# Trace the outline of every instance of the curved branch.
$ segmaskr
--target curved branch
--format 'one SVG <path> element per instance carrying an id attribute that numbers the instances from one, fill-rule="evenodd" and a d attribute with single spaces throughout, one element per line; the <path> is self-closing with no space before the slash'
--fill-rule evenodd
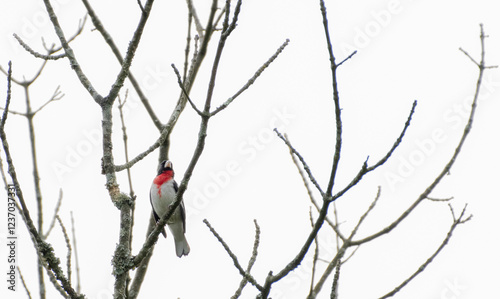
<path id="1" fill-rule="evenodd" d="M 8 113 L 11 95 L 10 90 L 11 85 L 10 81 L 11 69 L 11 65 L 9 62 L 8 81 L 8 87 L 6 104 L 4 108 L 4 112 L 0 121 L 0 137 L 6 157 L 6 161 L 8 165 L 8 172 L 16 189 L 16 194 L 21 206 L 20 211 L 32 239 L 37 252 L 42 258 L 46 264 L 47 268 L 52 272 L 60 283 L 65 292 L 72 298 L 83 298 L 83 295 L 77 293 L 73 288 L 61 269 L 59 260 L 55 255 L 52 246 L 43 240 L 34 225 L 28 209 L 18 180 L 4 128 Z"/>
<path id="2" fill-rule="evenodd" d="M 95 89 L 83 71 L 74 54 L 73 50 L 70 46 L 59 23 L 58 19 L 49 0 L 43 0 L 50 19 L 54 27 L 55 32 L 59 39 L 68 59 L 69 59 L 71 67 L 75 72 L 78 78 L 83 86 L 87 90 L 94 100 L 98 103 L 102 102 L 102 97 Z"/>
<path id="3" fill-rule="evenodd" d="M 448 172 L 449 173 L 459 154 L 471 129 L 477 105 L 477 102 L 479 97 L 481 84 L 484 71 L 488 68 L 485 64 L 485 56 L 484 41 L 485 37 L 482 24 L 481 23 L 480 30 L 481 52 L 481 59 L 478 65 L 479 71 L 474 97 L 471 105 L 471 109 L 467 123 L 465 127 L 461 138 L 451 158 L 434 180 L 424 191 L 409 208 L 402 213 L 395 221 L 385 228 L 376 233 L 357 241 L 352 242 L 353 245 L 359 245 L 379 237 L 380 236 L 388 233 L 394 229 L 400 223 L 424 200 L 428 198 L 430 194 Z"/>
<path id="4" fill-rule="evenodd" d="M 254 219 L 255 231 L 255 238 L 251 257 L 249 261 L 247 266 L 246 273 L 250 273 L 251 270 L 256 261 L 256 260 L 258 253 L 258 248 L 260 241 L 260 228 L 257 222 L 258 221 Z M 243 289 L 246 285 L 248 281 L 247 277 L 243 277 L 238 289 L 237 289 L 235 293 L 231 298 L 232 299 L 236 299 L 240 296 Z"/>
<path id="5" fill-rule="evenodd" d="M 278 128 L 273 128 L 274 132 L 276 133 L 279 138 L 283 140 L 293 154 L 298 157 L 304 169 L 308 175 L 311 182 L 313 183 L 320 193 L 322 197 L 325 197 L 325 194 L 321 188 L 321 187 L 312 174 L 312 173 L 309 167 L 302 156 L 291 144 L 288 139 L 283 136 L 277 129 Z"/>
<path id="6" fill-rule="evenodd" d="M 336 138 L 335 149 L 332 165 L 331 172 L 328 184 L 326 191 L 327 196 L 330 197 L 331 196 L 337 170 L 340 159 L 342 140 L 342 127 L 341 114 L 340 101 L 336 73 L 338 65 L 335 62 L 335 57 L 333 53 L 332 44 L 330 39 L 330 35 L 328 26 L 328 22 L 325 3 L 321 0 L 320 5 L 323 22 L 324 31 L 329 55 L 331 73 L 332 85 L 333 99 L 335 107 L 335 112 Z"/>
<path id="7" fill-rule="evenodd" d="M 120 71 L 117 76 L 116 80 L 113 84 L 105 101 L 113 102 L 117 96 L 120 90 L 123 85 L 124 80 L 128 77 L 130 67 L 136 51 L 138 47 L 142 34 L 151 11 L 154 0 L 148 0 L 144 6 L 144 9 L 142 14 L 138 25 L 129 44 L 125 57 L 122 62 Z"/>
<path id="8" fill-rule="evenodd" d="M 333 201 L 340 197 L 355 185 L 362 179 L 365 174 L 374 170 L 385 163 L 390 157 L 394 152 L 401 142 L 406 132 L 410 125 L 413 114 L 414 114 L 417 103 L 417 101 L 414 101 L 408 117 L 403 129 L 391 148 L 384 157 L 380 159 L 377 163 L 373 165 L 368 167 L 368 163 L 367 159 L 358 173 L 349 184 L 340 191 L 335 194 L 331 199 Z"/>
<path id="9" fill-rule="evenodd" d="M 14 33 L 13 36 L 24 49 L 35 57 L 40 58 L 44 60 L 57 60 L 66 57 L 66 53 L 58 54 L 60 55 L 41 54 L 35 51 L 21 39 L 18 35 Z"/>
<path id="10" fill-rule="evenodd" d="M 464 219 L 465 209 L 466 211 L 466 205 L 460 214 L 459 218 L 455 218 L 454 212 L 450 205 L 451 212 L 453 217 L 453 222 L 445 238 L 441 244 L 437 249 L 423 264 L 419 266 L 417 270 L 399 285 L 389 292 L 380 298 L 381 299 L 389 298 L 393 296 L 397 293 L 409 283 L 417 276 L 425 270 L 426 268 L 435 258 L 442 250 L 448 243 L 451 238 L 454 231 L 459 225 L 464 223 L 470 220 L 472 216 L 471 215 Z"/>
<path id="11" fill-rule="evenodd" d="M 223 104 L 218 107 L 213 111 L 209 114 L 212 116 L 218 113 L 229 106 L 232 102 L 233 101 L 254 83 L 255 81 L 269 65 L 273 62 L 289 43 L 289 39 L 286 39 L 286 40 L 276 51 L 255 73 L 247 82 L 243 87 L 238 90 L 235 94 L 226 100 Z"/>
<path id="12" fill-rule="evenodd" d="M 243 277 L 247 280 L 259 290 L 262 291 L 263 287 L 257 282 L 249 272 L 244 270 L 240 264 L 236 256 L 231 250 L 227 244 L 211 225 L 207 219 L 204 219 L 203 222 L 205 223 L 212 233 L 214 235 L 224 248 L 233 261 L 233 262 L 235 266 Z"/>
<path id="13" fill-rule="evenodd" d="M 102 23 L 88 1 L 89 0 L 81 0 L 86 8 L 94 26 L 100 33 L 108 45 L 120 64 L 123 65 L 124 61 L 123 57 L 111 36 L 104 27 Z M 142 90 L 138 82 L 131 72 L 129 70 L 128 77 L 138 96 L 145 108 L 157 129 L 161 131 L 162 129 L 162 124 L 150 104 L 149 101 Z M 145 12 L 143 8 L 141 4 L 141 11 Z"/>

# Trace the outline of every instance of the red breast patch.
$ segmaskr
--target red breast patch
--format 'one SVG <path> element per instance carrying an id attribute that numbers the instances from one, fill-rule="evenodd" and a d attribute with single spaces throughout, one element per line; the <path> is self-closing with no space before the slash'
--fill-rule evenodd
<path id="1" fill-rule="evenodd" d="M 158 195 L 161 196 L 161 185 L 166 182 L 167 182 L 172 179 L 173 175 L 173 171 L 171 170 L 167 170 L 169 171 L 166 171 L 156 177 L 153 182 L 157 187 L 158 191 Z"/>

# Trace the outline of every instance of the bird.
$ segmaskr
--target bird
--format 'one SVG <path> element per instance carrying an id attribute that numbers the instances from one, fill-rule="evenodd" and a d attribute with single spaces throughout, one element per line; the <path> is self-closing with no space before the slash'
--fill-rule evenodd
<path id="1" fill-rule="evenodd" d="M 168 209 L 169 205 L 173 203 L 178 190 L 178 186 L 174 178 L 173 163 L 168 160 L 164 160 L 159 165 L 157 175 L 154 179 L 150 191 L 150 200 L 152 207 L 154 217 L 157 223 Z M 182 200 L 167 222 L 168 227 L 173 236 L 176 250 L 176 254 L 179 258 L 190 253 L 190 248 L 185 236 L 186 228 L 186 215 L 184 202 Z M 165 238 L 167 237 L 165 229 L 163 229 L 162 233 Z"/>

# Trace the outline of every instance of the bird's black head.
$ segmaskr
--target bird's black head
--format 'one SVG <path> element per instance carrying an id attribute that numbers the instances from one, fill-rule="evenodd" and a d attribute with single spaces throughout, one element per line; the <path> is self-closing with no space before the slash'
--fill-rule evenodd
<path id="1" fill-rule="evenodd" d="M 170 171 L 169 170 L 173 172 L 173 166 L 172 162 L 168 160 L 164 160 L 159 164 L 158 171 L 158 175 L 159 175 L 166 171 Z"/>

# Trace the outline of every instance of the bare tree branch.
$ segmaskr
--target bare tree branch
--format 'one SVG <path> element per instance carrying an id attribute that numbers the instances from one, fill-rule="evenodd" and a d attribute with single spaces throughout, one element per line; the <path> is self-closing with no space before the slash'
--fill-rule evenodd
<path id="1" fill-rule="evenodd" d="M 138 25 L 134 33 L 130 42 L 124 59 L 119 73 L 109 92 L 108 96 L 107 96 L 105 100 L 112 103 L 118 94 L 120 90 L 123 85 L 124 80 L 128 77 L 130 67 L 136 51 L 138 47 L 142 34 L 151 11 L 154 0 L 148 0 L 144 6 L 144 9 L 142 14 Z"/>
<path id="2" fill-rule="evenodd" d="M 22 274 L 21 269 L 18 265 L 17 268 L 19 275 L 21 279 L 22 284 L 26 292 L 29 299 L 32 299 L 31 294 L 26 283 Z"/>
<path id="3" fill-rule="evenodd" d="M 64 95 L 60 90 L 60 86 L 58 86 L 49 100 L 37 109 L 31 113 L 34 115 L 40 111 L 50 103 L 61 99 L 65 96 Z"/>
<path id="4" fill-rule="evenodd" d="M 5 105 L 3 114 L 1 119 L 0 120 L 0 131 L 2 131 L 3 133 L 4 128 L 7 118 L 11 97 L 11 90 L 12 70 L 12 64 L 10 60 L 8 64 L 7 79 L 7 92 L 6 103 Z"/>
<path id="5" fill-rule="evenodd" d="M 297 161 L 297 157 L 299 157 L 294 154 L 294 152 L 290 147 L 290 155 L 294 164 L 296 167 L 301 177 L 308 194 L 309 198 L 311 202 L 318 212 L 319 212 L 321 207 L 319 205 L 315 199 L 309 186 L 307 178 L 302 169 L 299 165 L 299 162 Z M 341 240 L 345 241 L 346 238 L 339 229 L 338 226 L 337 221 L 336 219 L 335 224 L 327 215 L 325 219 L 330 226 Z M 289 142 L 288 136 L 284 133 L 284 138 Z M 334 207 L 334 212 L 335 210 L 335 205 Z"/>
<path id="6" fill-rule="evenodd" d="M 256 260 L 258 253 L 258 248 L 260 241 L 260 228 L 257 222 L 257 220 L 254 220 L 255 228 L 256 232 L 255 233 L 255 238 L 251 257 L 249 261 L 247 266 L 246 273 L 250 273 L 251 270 L 256 261 Z M 241 294 L 243 289 L 246 285 L 248 281 L 248 280 L 244 275 L 243 277 L 238 288 L 235 293 L 231 298 L 232 299 L 238 299 Z"/>
<path id="7" fill-rule="evenodd" d="M 480 30 L 481 54 L 481 59 L 478 66 L 479 70 L 478 78 L 476 84 L 476 88 L 471 107 L 471 109 L 467 123 L 465 127 L 461 138 L 451 158 L 450 159 L 433 181 L 420 195 L 410 207 L 406 210 L 393 222 L 390 225 L 376 233 L 359 240 L 351 242 L 354 245 L 359 245 L 374 239 L 391 231 L 403 220 L 424 200 L 429 197 L 430 194 L 446 174 L 450 171 L 460 152 L 471 129 L 477 105 L 477 102 L 479 97 L 481 84 L 484 71 L 487 67 L 485 65 L 485 56 L 484 41 L 485 37 L 482 25 L 481 23 Z"/>
<path id="8" fill-rule="evenodd" d="M 348 185 L 334 195 L 332 196 L 330 200 L 334 201 L 345 193 L 358 183 L 362 179 L 365 174 L 374 170 L 385 163 L 389 159 L 396 149 L 401 143 L 406 132 L 410 125 L 412 117 L 415 111 L 415 108 L 417 104 L 417 101 L 414 101 L 408 117 L 402 130 L 399 136 L 396 140 L 391 148 L 386 154 L 383 158 L 381 158 L 378 162 L 371 166 L 367 165 L 368 158 L 363 164 L 363 165 L 358 173 Z"/>
<path id="9" fill-rule="evenodd" d="M 186 43 L 185 52 L 184 63 L 182 81 L 186 81 L 189 65 L 189 56 L 191 48 L 191 29 L 193 20 L 193 16 L 191 12 L 192 11 L 189 11 L 188 16 L 188 25 L 186 37 Z"/>
<path id="10" fill-rule="evenodd" d="M 52 218 L 51 222 L 47 231 L 42 237 L 44 238 L 42 239 L 47 239 L 52 230 L 55 225 L 56 219 L 59 212 L 60 207 L 62 203 L 63 193 L 62 189 L 59 190 L 59 195 L 58 200 L 55 207 L 54 214 Z"/>
<path id="11" fill-rule="evenodd" d="M 182 200 L 184 192 L 186 191 L 189 181 L 200 157 L 204 150 L 207 133 L 208 124 L 210 117 L 209 113 L 211 108 L 211 101 L 213 96 L 218 68 L 224 46 L 227 39 L 232 31 L 233 26 L 226 26 L 221 35 L 215 55 L 206 96 L 205 103 L 199 129 L 197 142 L 189 164 L 179 185 L 174 202 L 170 205 L 165 213 L 158 222 L 156 226 L 146 240 L 138 254 L 134 257 L 130 263 L 131 267 L 137 267 L 148 254 L 155 242 L 156 242 L 161 231 L 165 226 L 168 220 L 171 216 Z M 213 1 L 212 7 L 207 29 L 211 26 L 216 8 L 216 1 Z M 239 1 L 233 17 L 233 22 L 234 26 L 237 19 L 237 14 L 242 1 Z M 226 13 L 229 13 L 228 4 L 226 2 Z M 207 46 L 202 41 L 202 48 Z M 202 51 L 200 48 L 200 53 L 206 51 L 206 49 Z"/>
<path id="12" fill-rule="evenodd" d="M 310 180 L 315 186 L 324 198 L 325 194 L 321 187 L 312 174 L 312 173 L 309 167 L 302 156 L 291 144 L 288 140 L 288 139 L 283 136 L 277 129 L 278 128 L 274 128 L 274 130 L 279 138 L 283 140 L 288 147 L 291 152 L 298 157 L 301 162 L 304 169 L 308 175 Z"/>
<path id="13" fill-rule="evenodd" d="M 8 172 L 16 189 L 16 194 L 21 206 L 20 211 L 31 236 L 38 254 L 40 254 L 43 260 L 47 265 L 47 269 L 51 271 L 59 282 L 66 293 L 72 298 L 83 298 L 83 295 L 78 294 L 72 287 L 68 280 L 65 276 L 60 266 L 60 261 L 54 254 L 52 246 L 48 243 L 44 241 L 36 229 L 30 216 L 29 211 L 25 202 L 21 187 L 17 177 L 4 128 L 8 113 L 8 109 L 10 104 L 11 90 L 10 92 L 11 85 L 10 81 L 11 75 L 11 65 L 9 62 L 7 100 L 4 108 L 4 112 L 0 121 L 0 136 L 6 157 L 6 161 L 8 165 Z"/>
<path id="14" fill-rule="evenodd" d="M 57 55 L 49 55 L 41 54 L 35 51 L 21 39 L 18 35 L 14 33 L 13 35 L 14 37 L 25 50 L 34 56 L 34 57 L 39 58 L 46 60 L 57 60 L 61 58 L 65 58 L 66 57 L 66 53 L 64 53 Z"/>
<path id="15" fill-rule="evenodd" d="M 37 72 L 35 74 L 32 79 L 28 80 L 25 79 L 23 75 L 23 80 L 19 80 L 14 78 L 13 76 L 11 79 L 11 81 L 17 84 L 26 89 L 28 87 L 39 77 L 42 72 L 44 68 L 47 63 L 47 60 L 44 60 L 41 65 Z M 0 65 L 0 71 L 7 75 L 7 73 Z"/>
<path id="16" fill-rule="evenodd" d="M 439 198 L 427 197 L 428 200 L 438 202 L 444 202 L 453 200 L 454 198 L 452 195 L 451 197 L 445 198 Z"/>
<path id="17" fill-rule="evenodd" d="M 459 217 L 456 219 L 451 205 L 449 204 L 453 218 L 453 222 L 445 238 L 441 244 L 435 252 L 411 275 L 399 285 L 389 292 L 380 298 L 381 299 L 389 298 L 393 296 L 397 293 L 409 283 L 417 276 L 425 270 L 426 268 L 443 249 L 448 243 L 452 236 L 452 234 L 458 225 L 465 223 L 471 219 L 472 215 L 470 215 L 466 218 L 464 218 L 465 213 L 466 209 L 466 205 L 463 209 Z"/>
<path id="18" fill-rule="evenodd" d="M 43 0 L 50 19 L 54 27 L 55 32 L 58 37 L 65 52 L 66 56 L 70 62 L 71 67 L 75 72 L 78 78 L 83 86 L 87 90 L 94 100 L 98 103 L 102 102 L 102 97 L 95 89 L 83 71 L 75 56 L 72 48 L 70 47 L 68 42 L 59 23 L 58 19 L 49 0 Z"/>
<path id="19" fill-rule="evenodd" d="M 342 140 L 342 127 L 341 112 L 337 81 L 336 72 L 338 66 L 335 62 L 335 57 L 333 53 L 332 45 L 329 32 L 327 15 L 326 11 L 326 7 L 323 0 L 320 0 L 320 4 L 324 30 L 330 62 L 332 85 L 333 99 L 335 107 L 336 140 L 331 172 L 326 192 L 327 197 L 331 196 L 339 161 L 340 159 Z"/>
<path id="20" fill-rule="evenodd" d="M 191 66 L 186 78 L 183 82 L 183 85 L 188 94 L 191 89 L 200 68 L 203 62 L 207 52 L 208 44 L 212 36 L 215 31 L 215 27 L 218 21 L 219 20 L 214 21 L 216 10 L 217 12 L 217 0 L 213 0 L 205 30 L 200 41 L 200 46 L 198 50 L 197 47 L 198 43 L 195 35 L 195 50 L 194 52 Z M 170 147 L 170 135 L 177 122 L 180 115 L 185 107 L 187 100 L 183 92 L 181 92 L 175 109 L 168 122 L 170 129 L 166 133 L 165 137 L 160 146 L 160 150 L 158 160 L 160 162 L 168 159 L 168 154 Z"/>
<path id="21" fill-rule="evenodd" d="M 337 68 L 338 67 L 348 60 L 352 58 L 357 52 L 357 50 L 354 51 L 347 57 L 339 63 L 337 64 Z"/>
<path id="22" fill-rule="evenodd" d="M 314 241 L 315 244 L 313 258 L 313 262 L 311 272 L 311 280 L 310 284 L 309 293 L 307 297 L 308 299 L 313 298 L 312 295 L 314 287 L 315 276 L 316 272 L 316 266 L 318 261 L 319 255 L 319 245 L 318 238 L 317 235 Z M 312 214 L 312 210 L 311 207 L 309 213 L 311 226 L 313 229 L 314 225 L 314 222 Z"/>
<path id="23" fill-rule="evenodd" d="M 81 292 L 80 273 L 79 263 L 77 247 L 76 237 L 74 220 L 72 211 L 71 213 L 70 211 L 71 218 L 72 236 L 73 246 L 75 261 L 75 268 L 77 285 L 76 286 L 76 292 L 79 293 Z"/>
<path id="24" fill-rule="evenodd" d="M 193 109 L 194 110 L 196 111 L 199 116 L 205 116 L 203 112 L 199 110 L 191 99 L 190 100 L 189 94 L 184 87 L 184 85 L 182 82 L 181 76 L 178 70 L 173 63 L 171 66 L 173 68 L 174 72 L 176 75 L 178 80 L 178 84 L 188 101 Z"/>
<path id="25" fill-rule="evenodd" d="M 24 49 L 35 57 L 40 58 L 44 60 L 57 60 L 66 57 L 66 53 L 61 54 L 57 55 L 52 54 L 59 51 L 63 48 L 61 47 L 54 48 L 56 47 L 53 44 L 50 48 L 46 46 L 43 38 L 41 39 L 48 54 L 41 54 L 34 50 L 21 39 L 18 35 L 14 33 L 13 35 L 14 37 Z M 83 30 L 86 20 L 86 14 L 83 19 L 80 20 L 78 28 L 75 34 L 69 39 L 68 38 L 68 43 L 72 41 L 79 35 L 80 35 Z"/>
<path id="26" fill-rule="evenodd" d="M 340 268 L 343 263 L 339 260 L 335 268 L 336 269 L 332 285 L 331 294 L 331 299 L 335 299 L 339 298 L 338 293 L 338 286 L 340 274 Z"/>
<path id="27" fill-rule="evenodd" d="M 225 102 L 210 113 L 211 115 L 212 116 L 218 113 L 227 107 L 235 99 L 253 84 L 255 81 L 268 66 L 273 62 L 289 43 L 289 39 L 287 39 L 277 50 L 255 73 L 242 88 L 241 88 L 232 96 L 225 101 Z"/>
<path id="28" fill-rule="evenodd" d="M 233 261 L 234 264 L 242 276 L 258 289 L 262 291 L 263 287 L 255 280 L 251 274 L 243 269 L 238 260 L 236 256 L 231 250 L 227 244 L 211 225 L 207 219 L 202 220 L 221 244 L 224 248 Z"/>
<path id="29" fill-rule="evenodd" d="M 142 260 L 135 270 L 135 274 L 133 279 L 130 285 L 128 293 L 129 299 L 135 299 L 138 295 L 148 269 L 149 262 L 152 256 L 155 243 L 151 248 L 146 254 L 146 255 Z M 152 213 L 151 213 L 148 226 L 146 233 L 146 238 L 148 237 L 156 226 L 156 221 Z"/>
<path id="30" fill-rule="evenodd" d="M 192 2 L 192 0 L 186 0 L 189 12 L 189 13 L 192 17 L 194 20 L 195 25 L 196 29 L 197 32 L 201 39 L 204 35 L 204 30 L 196 11 L 196 10 Z"/>
<path id="31" fill-rule="evenodd" d="M 130 219 L 129 234 L 130 234 L 128 247 L 132 250 L 132 243 L 133 233 L 132 235 L 133 230 L 135 215 L 135 203 L 136 197 L 134 193 L 132 182 L 131 174 L 131 170 L 129 167 L 127 170 L 127 174 L 129 186 L 129 193 L 131 200 L 130 215 Z M 128 90 L 126 90 L 125 97 L 122 103 L 121 98 L 118 94 L 118 100 L 119 104 L 118 105 L 121 123 L 122 129 L 123 142 L 126 162 L 130 161 L 129 160 L 128 153 L 128 137 L 126 131 L 126 127 L 123 112 L 123 107 L 127 99 L 128 95 Z M 130 278 L 127 278 L 127 282 L 126 291 L 129 288 Z"/>
<path id="32" fill-rule="evenodd" d="M 67 275 L 69 283 L 71 283 L 71 272 L 72 274 L 71 267 L 71 260 L 72 250 L 70 240 L 65 227 L 62 221 L 59 216 L 58 214 L 56 217 L 56 218 L 61 228 L 64 238 L 68 252 L 67 253 Z"/>
<path id="33" fill-rule="evenodd" d="M 120 64 L 121 66 L 124 62 L 123 57 L 111 36 L 104 27 L 100 20 L 88 1 L 89 0 L 81 0 L 86 8 L 88 13 L 91 18 L 93 24 L 103 37 Z M 133 74 L 129 70 L 128 77 L 131 83 L 154 124 L 158 130 L 162 131 L 162 124 L 141 88 L 138 82 Z M 144 12 L 144 7 L 139 3 L 142 12 Z"/>
<path id="34" fill-rule="evenodd" d="M 349 247 L 353 246 L 351 241 L 357 232 L 357 231 L 365 219 L 375 206 L 380 197 L 381 191 L 380 186 L 374 199 L 363 215 L 359 219 L 357 223 L 347 239 L 345 240 L 340 249 L 338 249 L 337 253 L 328 265 L 321 277 L 314 288 L 313 292 L 310 293 L 310 298 L 316 298 L 316 296 L 321 290 L 326 280 L 337 267 L 339 267 L 339 263 L 342 263 L 341 260 L 344 255 L 346 251 Z M 352 255 L 348 257 L 349 259 Z"/>

